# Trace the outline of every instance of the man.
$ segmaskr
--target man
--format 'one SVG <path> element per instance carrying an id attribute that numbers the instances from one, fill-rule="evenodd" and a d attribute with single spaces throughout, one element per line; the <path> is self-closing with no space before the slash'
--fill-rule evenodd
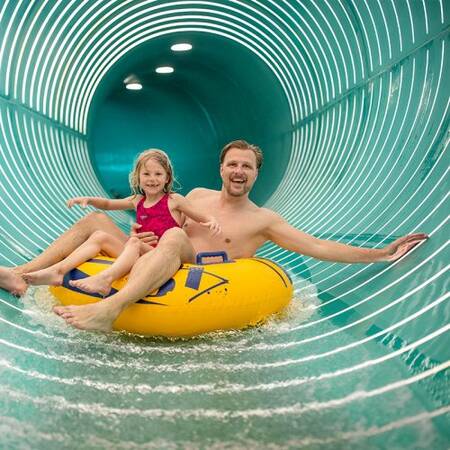
<path id="1" fill-rule="evenodd" d="M 199 188 L 192 191 L 188 196 L 198 209 L 213 211 L 222 228 L 222 234 L 213 236 L 205 232 L 203 228 L 191 220 L 186 220 L 182 228 L 172 228 L 163 235 L 154 251 L 145 254 L 137 262 L 130 273 L 128 283 L 122 290 L 98 303 L 81 306 L 54 307 L 54 311 L 72 325 L 80 329 L 108 331 L 121 311 L 170 279 L 182 263 L 193 262 L 197 252 L 226 250 L 230 258 L 252 257 L 259 247 L 267 241 L 271 241 L 288 250 L 324 260 L 348 263 L 369 263 L 396 260 L 428 236 L 424 234 L 413 234 L 399 239 L 382 249 L 365 249 L 315 238 L 289 225 L 282 217 L 270 210 L 256 206 L 248 197 L 262 163 L 262 154 L 259 148 L 239 139 L 230 143 L 222 149 L 220 171 L 223 184 L 221 191 Z M 43 268 L 60 260 L 83 242 L 94 232 L 100 229 L 111 233 L 125 241 L 127 237 L 103 214 L 93 213 L 80 221 L 33 261 L 15 269 L 0 268 L 0 287 L 19 293 L 27 288 L 19 274 Z M 146 242 L 154 243 L 156 238 L 150 233 L 138 233 L 137 236 Z"/>

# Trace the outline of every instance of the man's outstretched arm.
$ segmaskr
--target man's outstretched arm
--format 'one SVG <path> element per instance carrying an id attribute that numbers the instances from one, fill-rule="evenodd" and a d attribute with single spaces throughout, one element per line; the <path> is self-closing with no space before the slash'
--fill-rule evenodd
<path id="1" fill-rule="evenodd" d="M 322 260 L 347 263 L 362 263 L 385 262 L 394 261 L 405 254 L 420 242 L 428 238 L 427 234 L 419 233 L 405 236 L 380 249 L 361 248 L 332 241 L 318 239 L 293 227 L 278 215 L 274 215 L 273 220 L 267 229 L 266 234 L 267 238 L 281 247 L 295 252 Z"/>

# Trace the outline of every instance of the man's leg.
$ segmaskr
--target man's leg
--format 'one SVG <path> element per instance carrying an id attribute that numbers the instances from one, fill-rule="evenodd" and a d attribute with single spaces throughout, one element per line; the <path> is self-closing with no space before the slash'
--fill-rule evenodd
<path id="1" fill-rule="evenodd" d="M 35 271 L 48 267 L 62 260 L 89 238 L 91 234 L 98 230 L 102 230 L 120 239 L 125 243 L 128 238 L 112 221 L 109 217 L 102 213 L 97 212 L 93 212 L 81 219 L 57 239 L 45 250 L 30 262 L 13 268 L 0 267 L 0 287 L 13 293 L 21 296 L 26 290 L 27 286 L 20 274 Z"/>
<path id="2" fill-rule="evenodd" d="M 61 261 L 44 269 L 33 272 L 23 274 L 24 281 L 31 285 L 50 285 L 59 286 L 63 283 L 64 275 L 71 270 L 94 257 L 100 253 L 105 254 L 111 257 L 116 258 L 120 255 L 126 245 L 119 239 L 103 231 L 97 230 L 89 238 L 69 255 Z M 130 270 L 132 265 L 128 266 Z"/>
<path id="3" fill-rule="evenodd" d="M 97 303 L 80 306 L 55 307 L 54 311 L 65 319 L 67 323 L 81 329 L 92 330 L 111 331 L 114 320 L 128 306 L 142 298 L 147 294 L 162 285 L 174 275 L 182 263 L 193 262 L 195 257 L 195 252 L 185 232 L 178 228 L 173 228 L 163 235 L 156 249 L 140 257 L 131 271 L 127 285 L 117 293 L 112 296 Z"/>

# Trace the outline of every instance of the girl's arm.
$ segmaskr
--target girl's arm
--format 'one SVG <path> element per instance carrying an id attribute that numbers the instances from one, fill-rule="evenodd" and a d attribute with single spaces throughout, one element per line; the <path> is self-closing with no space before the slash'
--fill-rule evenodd
<path id="1" fill-rule="evenodd" d="M 135 202 L 134 200 L 136 196 L 131 196 L 124 199 L 110 199 L 99 197 L 78 197 L 67 200 L 68 209 L 77 204 L 84 208 L 90 205 L 98 209 L 105 210 L 126 210 L 135 208 Z"/>
<path id="2" fill-rule="evenodd" d="M 209 228 L 214 235 L 221 233 L 221 228 L 214 216 L 205 214 L 201 212 L 194 208 L 191 202 L 180 194 L 171 194 L 170 199 L 171 197 L 173 208 L 184 214 L 193 220 L 204 226 Z"/>

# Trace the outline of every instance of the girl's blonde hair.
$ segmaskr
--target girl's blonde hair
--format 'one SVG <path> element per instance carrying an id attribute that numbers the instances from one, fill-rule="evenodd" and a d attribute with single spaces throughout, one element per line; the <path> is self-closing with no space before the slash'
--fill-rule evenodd
<path id="1" fill-rule="evenodd" d="M 139 185 L 139 175 L 142 168 L 148 160 L 152 159 L 161 165 L 168 175 L 168 180 L 164 187 L 164 193 L 173 193 L 174 174 L 171 162 L 168 156 L 164 151 L 157 149 L 150 149 L 144 151 L 138 155 L 135 161 L 133 169 L 129 176 L 130 186 L 132 191 L 135 195 L 139 194 L 143 194 L 143 192 Z"/>

